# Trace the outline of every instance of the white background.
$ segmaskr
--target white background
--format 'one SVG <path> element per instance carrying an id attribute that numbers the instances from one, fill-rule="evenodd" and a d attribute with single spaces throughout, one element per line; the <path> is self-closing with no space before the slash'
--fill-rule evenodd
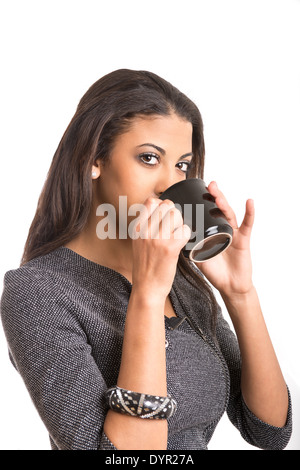
<path id="1" fill-rule="evenodd" d="M 252 246 L 255 282 L 272 339 L 294 400 L 294 434 L 287 449 L 300 449 L 299 290 L 299 224 L 300 90 L 300 0 L 150 0 L 105 1 L 85 0 L 2 0 L 0 6 L 1 82 L 1 166 L 0 170 L 1 222 L 0 267 L 1 283 L 6 270 L 18 267 L 29 226 L 35 212 L 37 200 L 56 147 L 75 110 L 79 100 L 89 86 L 106 73 L 119 68 L 150 70 L 167 79 L 196 102 L 203 116 L 207 149 L 205 181 L 216 180 L 241 220 L 246 199 L 253 198 L 256 206 L 256 218 Z M 0 393 L 0 449 L 49 449 L 48 435 L 33 406 L 20 378 L 8 361 L 5 339 L 1 329 L 0 338 L 1 382 Z M 224 416 L 210 444 L 209 449 L 251 449 Z"/>

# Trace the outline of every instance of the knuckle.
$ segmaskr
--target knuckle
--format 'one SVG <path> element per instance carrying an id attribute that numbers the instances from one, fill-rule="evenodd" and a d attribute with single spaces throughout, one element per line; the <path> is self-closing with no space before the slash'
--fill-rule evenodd
<path id="1" fill-rule="evenodd" d="M 169 257 L 169 256 L 174 254 L 174 248 L 173 244 L 169 242 L 170 243 L 166 243 L 162 244 L 162 254 Z"/>
<path id="2" fill-rule="evenodd" d="M 171 209 L 169 208 L 174 206 L 174 202 L 168 199 L 165 199 L 163 202 L 163 204 L 166 209 Z"/>
<path id="3" fill-rule="evenodd" d="M 160 205 L 162 201 L 160 199 L 152 197 L 148 197 L 144 203 L 144 205 L 148 210 L 156 206 L 158 206 Z"/>

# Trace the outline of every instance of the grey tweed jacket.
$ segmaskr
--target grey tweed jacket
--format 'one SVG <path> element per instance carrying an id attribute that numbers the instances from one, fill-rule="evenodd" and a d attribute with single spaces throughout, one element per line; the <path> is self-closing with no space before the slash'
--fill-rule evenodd
<path id="1" fill-rule="evenodd" d="M 49 254 L 35 259 L 21 267 L 6 273 L 1 301 L 1 316 L 12 362 L 23 378 L 29 393 L 49 433 L 52 449 L 115 449 L 103 432 L 103 425 L 108 408 L 105 399 L 106 389 L 116 384 L 121 358 L 123 333 L 128 302 L 132 287 L 129 281 L 118 272 L 85 259 L 67 248 L 62 247 Z M 284 449 L 289 440 L 292 428 L 292 416 L 290 403 L 286 426 L 279 428 L 264 423 L 249 410 L 243 400 L 240 388 L 240 355 L 237 340 L 219 311 L 217 329 L 217 343 L 212 337 L 210 331 L 210 314 L 205 293 L 197 289 L 177 270 L 170 294 L 170 298 L 178 318 L 184 319 L 180 325 L 174 325 L 173 320 L 165 318 L 165 322 L 168 392 L 177 400 L 178 406 L 176 413 L 168 420 L 168 450 L 189 450 L 206 449 L 218 422 L 225 411 L 247 442 L 261 449 Z"/>

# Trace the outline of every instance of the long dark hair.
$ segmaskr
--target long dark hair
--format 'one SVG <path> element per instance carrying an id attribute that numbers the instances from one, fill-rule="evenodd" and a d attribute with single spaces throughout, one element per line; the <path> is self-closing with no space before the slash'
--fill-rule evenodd
<path id="1" fill-rule="evenodd" d="M 192 141 L 193 160 L 187 178 L 203 177 L 205 148 L 203 133 L 203 124 L 200 112 L 194 103 L 170 83 L 151 72 L 120 69 L 106 75 L 97 81 L 89 88 L 80 101 L 76 111 L 62 138 L 54 155 L 43 189 L 39 198 L 36 213 L 30 227 L 21 262 L 22 265 L 34 258 L 48 253 L 67 243 L 82 231 L 86 223 L 92 202 L 92 189 L 91 170 L 95 159 L 101 159 L 104 165 L 109 161 L 110 153 L 116 137 L 128 130 L 134 118 L 144 115 L 160 115 L 167 116 L 174 113 L 190 122 L 193 126 Z M 202 276 L 196 271 L 181 253 L 177 264 L 183 274 L 207 295 L 214 322 L 217 306 L 213 292 Z"/>

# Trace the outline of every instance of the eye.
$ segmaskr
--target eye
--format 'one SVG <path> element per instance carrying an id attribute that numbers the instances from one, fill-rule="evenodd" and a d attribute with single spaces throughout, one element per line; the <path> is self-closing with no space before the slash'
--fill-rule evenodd
<path id="1" fill-rule="evenodd" d="M 187 161 L 181 161 L 183 162 L 179 162 L 178 165 L 186 165 L 186 166 L 182 168 L 181 166 L 180 169 L 185 173 L 187 173 L 191 166 L 191 162 Z"/>
<path id="2" fill-rule="evenodd" d="M 159 161 L 159 157 L 155 154 L 151 153 L 144 153 L 139 155 L 139 159 L 143 162 L 142 163 L 152 166 L 153 166 Z M 154 161 L 155 160 L 157 161 Z"/>

